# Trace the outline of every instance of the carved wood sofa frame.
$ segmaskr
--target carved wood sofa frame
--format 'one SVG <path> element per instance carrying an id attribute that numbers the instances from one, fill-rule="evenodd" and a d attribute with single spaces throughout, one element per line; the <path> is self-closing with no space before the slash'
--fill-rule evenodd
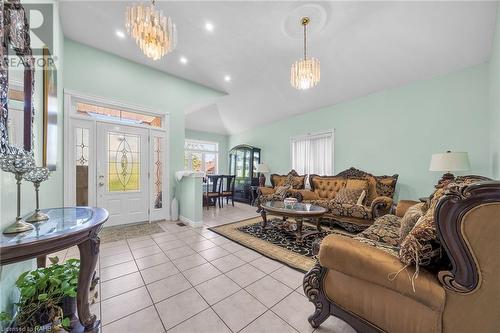
<path id="1" fill-rule="evenodd" d="M 473 250 L 470 246 L 463 232 L 463 218 L 468 212 L 477 207 L 485 204 L 500 203 L 500 181 L 484 181 L 460 188 L 453 188 L 441 199 L 436 207 L 435 218 L 438 236 L 451 264 L 451 269 L 439 272 L 437 276 L 438 280 L 443 287 L 449 291 L 460 294 L 468 294 L 478 289 L 481 283 L 480 267 L 473 254 Z M 343 320 L 353 327 L 358 332 L 384 332 L 380 328 L 354 313 L 329 300 L 324 292 L 323 284 L 328 268 L 323 267 L 318 263 L 306 274 L 303 280 L 303 286 L 305 294 L 315 307 L 315 311 L 308 319 L 312 327 L 318 328 L 331 314 Z M 317 255 L 320 244 L 314 244 L 313 250 Z"/>

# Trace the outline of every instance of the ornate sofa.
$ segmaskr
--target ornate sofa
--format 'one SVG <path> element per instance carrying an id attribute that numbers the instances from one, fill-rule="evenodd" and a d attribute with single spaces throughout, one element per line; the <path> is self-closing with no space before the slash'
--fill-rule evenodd
<path id="1" fill-rule="evenodd" d="M 390 225 L 381 236 L 378 242 L 371 239 L 364 242 L 359 239 L 333 235 L 326 236 L 319 246 L 318 263 L 305 275 L 303 286 L 306 295 L 315 306 L 315 311 L 309 318 L 310 324 L 316 328 L 332 314 L 348 322 L 357 332 L 400 332 L 411 333 L 424 332 L 428 333 L 453 332 L 500 332 L 499 310 L 500 306 L 500 206 L 500 182 L 482 181 L 477 183 L 454 186 L 444 189 L 441 196 L 436 195 L 426 204 L 432 218 L 436 238 L 442 250 L 442 262 L 435 266 L 405 265 L 398 256 L 397 247 L 390 246 L 391 231 L 410 206 L 411 202 L 403 202 L 397 205 L 396 215 L 386 215 L 376 221 L 367 231 L 385 219 Z M 420 218 L 413 230 L 420 224 Z"/>
<path id="2" fill-rule="evenodd" d="M 299 190 L 301 201 L 312 203 L 329 209 L 329 211 L 324 217 L 345 228 L 350 231 L 360 231 L 365 229 L 372 224 L 375 218 L 388 213 L 393 205 L 393 198 L 396 186 L 398 175 L 388 176 L 376 176 L 354 168 L 350 168 L 334 176 L 327 176 L 309 175 L 309 182 L 312 190 Z M 345 188 L 349 180 L 366 180 L 367 186 L 367 191 L 365 200 L 362 205 L 352 204 L 338 203 L 333 200 L 340 189 Z"/>
<path id="3" fill-rule="evenodd" d="M 276 196 L 276 189 L 280 186 L 290 185 L 290 190 L 287 191 L 285 195 L 287 197 L 297 197 L 297 190 L 303 190 L 305 186 L 306 175 L 299 175 L 295 170 L 291 170 L 287 175 L 271 174 L 270 179 L 272 187 L 259 187 L 257 191 L 258 196 L 256 200 L 256 204 L 258 208 L 258 213 L 261 209 L 260 205 L 264 202 L 270 200 L 282 200 L 281 196 Z"/>

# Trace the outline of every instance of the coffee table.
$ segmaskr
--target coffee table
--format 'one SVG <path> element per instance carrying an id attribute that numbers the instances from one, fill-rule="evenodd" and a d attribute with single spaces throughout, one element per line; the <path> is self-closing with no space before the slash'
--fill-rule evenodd
<path id="1" fill-rule="evenodd" d="M 285 204 L 281 201 L 267 201 L 262 206 L 261 215 L 263 220 L 262 225 L 263 232 L 264 230 L 269 229 L 267 221 L 267 215 L 281 216 L 283 222 L 282 226 L 287 223 L 287 218 L 291 217 L 295 219 L 297 227 L 295 231 L 296 239 L 297 242 L 302 242 L 305 237 L 321 232 L 320 219 L 328 210 L 320 206 L 304 203 L 297 203 L 291 208 L 285 207 Z M 303 230 L 303 220 L 308 220 L 315 223 L 317 231 L 311 231 L 304 233 Z"/>

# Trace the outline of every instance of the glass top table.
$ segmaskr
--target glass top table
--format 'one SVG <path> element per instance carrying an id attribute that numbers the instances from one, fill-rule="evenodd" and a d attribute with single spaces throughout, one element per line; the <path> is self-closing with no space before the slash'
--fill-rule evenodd
<path id="1" fill-rule="evenodd" d="M 291 207 L 285 207 L 284 202 L 280 201 L 269 201 L 264 203 L 263 208 L 270 212 L 283 213 L 287 213 L 293 216 L 297 215 L 298 216 L 303 215 L 304 217 L 318 215 L 323 215 L 328 210 L 320 206 L 314 205 L 307 203 L 299 203 L 301 202 L 296 203 Z"/>

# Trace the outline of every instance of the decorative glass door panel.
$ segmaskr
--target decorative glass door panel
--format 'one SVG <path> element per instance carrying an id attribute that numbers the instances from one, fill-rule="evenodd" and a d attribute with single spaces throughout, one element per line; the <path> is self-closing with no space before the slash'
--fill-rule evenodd
<path id="1" fill-rule="evenodd" d="M 117 133 L 109 132 L 108 135 L 108 188 L 109 192 L 126 191 L 136 191 L 140 190 L 140 172 L 141 168 L 140 157 L 141 153 L 140 148 L 140 135 L 129 135 L 121 133 Z"/>

